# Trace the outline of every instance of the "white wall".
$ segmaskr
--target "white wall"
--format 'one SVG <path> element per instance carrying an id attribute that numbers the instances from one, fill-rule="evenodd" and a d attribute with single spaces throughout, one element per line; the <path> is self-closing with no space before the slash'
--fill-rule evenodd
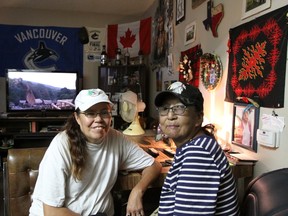
<path id="1" fill-rule="evenodd" d="M 191 0 L 186 0 L 186 17 L 183 23 L 175 26 L 174 34 L 175 43 L 171 51 L 175 57 L 174 68 L 176 72 L 180 52 L 188 49 L 200 43 L 204 52 L 213 52 L 220 56 L 223 66 L 223 77 L 219 86 L 212 92 L 208 92 L 201 83 L 199 87 L 205 99 L 205 116 L 218 127 L 218 134 L 222 140 L 231 140 L 232 118 L 233 107 L 231 103 L 224 102 L 228 65 L 228 59 L 227 46 L 229 29 L 255 18 L 255 16 L 241 21 L 241 9 L 243 0 L 214 0 L 214 5 L 221 3 L 224 5 L 224 16 L 218 28 L 218 38 L 212 36 L 211 30 L 206 31 L 202 23 L 207 17 L 206 5 L 207 1 L 195 9 L 192 9 Z M 0 24 L 47 25 L 74 27 L 86 26 L 103 28 L 107 24 L 134 21 L 149 15 L 153 16 L 158 5 L 157 1 L 150 10 L 144 16 L 143 14 L 136 17 L 104 16 L 98 16 L 94 14 L 84 13 L 59 13 L 52 11 L 37 11 L 14 9 L 15 10 L 0 9 Z M 258 150 L 257 154 L 251 152 L 233 145 L 233 149 L 253 155 L 259 159 L 255 167 L 255 177 L 264 172 L 288 166 L 288 157 L 286 156 L 288 151 L 288 144 L 284 141 L 288 139 L 287 127 L 285 127 L 281 137 L 280 147 L 277 149 L 269 149 L 258 146 Z M 97 87 L 97 78 L 98 64 L 84 62 L 84 88 Z M 197 30 L 196 41 L 188 46 L 184 46 L 184 32 L 186 25 L 195 20 L 197 24 Z M 156 92 L 156 74 L 150 74 L 150 96 L 151 100 L 149 106 L 153 117 L 157 117 L 153 103 Z M 257 15 L 257 17 L 288 4 L 288 0 L 272 0 L 272 4 L 271 8 Z M 5 96 L 4 85 L 5 81 L 2 77 L 0 80 L 0 112 L 4 110 L 4 104 Z M 288 118 L 288 101 L 285 99 L 284 108 L 275 110 L 278 115 Z M 260 117 L 263 113 L 272 114 L 271 109 L 260 108 Z M 285 96 L 287 96 L 288 87 L 285 87 Z M 286 76 L 286 84 L 288 77 Z"/>
<path id="2" fill-rule="evenodd" d="M 244 0 L 214 0 L 214 7 L 220 3 L 224 4 L 224 16 L 217 30 L 218 34 L 217 38 L 213 37 L 211 30 L 206 31 L 202 22 L 207 18 L 207 1 L 205 2 L 195 9 L 192 9 L 192 1 L 186 1 L 186 16 L 184 22 L 175 26 L 175 42 L 174 46 L 171 50 L 174 56 L 175 62 L 175 71 L 177 66 L 180 55 L 180 52 L 188 49 L 200 43 L 204 53 L 211 52 L 220 56 L 223 66 L 223 77 L 219 86 L 212 92 L 207 91 L 200 81 L 200 89 L 203 94 L 205 101 L 204 107 L 205 115 L 209 120 L 217 126 L 218 130 L 218 134 L 222 140 L 226 140 L 230 141 L 231 137 L 232 123 L 233 104 L 224 101 L 228 66 L 228 60 L 227 45 L 229 34 L 229 29 L 235 27 L 251 20 L 266 13 L 287 5 L 288 4 L 288 0 L 271 0 L 272 4 L 271 8 L 260 13 L 252 17 L 241 20 L 242 11 L 242 4 Z M 285 127 L 281 137 L 280 147 L 277 149 L 270 149 L 258 146 L 257 154 L 242 148 L 233 145 L 232 148 L 238 151 L 247 153 L 259 159 L 255 166 L 254 175 L 257 176 L 268 171 L 284 167 L 288 167 L 288 159 L 287 155 L 288 149 L 288 143 L 284 142 L 288 139 L 287 127 Z M 184 46 L 183 37 L 186 25 L 187 25 L 193 21 L 196 21 L 197 29 L 196 41 L 188 46 Z M 288 120 L 288 101 L 285 99 L 284 108 L 278 109 L 276 111 L 279 116 L 283 116 Z M 272 114 L 272 109 L 260 108 L 260 118 L 263 113 L 268 114 Z M 286 85 L 285 92 L 285 98 L 287 98 L 288 89 L 288 85 Z M 288 79 L 286 75 L 286 84 Z M 260 128 L 262 125 L 260 121 Z"/>

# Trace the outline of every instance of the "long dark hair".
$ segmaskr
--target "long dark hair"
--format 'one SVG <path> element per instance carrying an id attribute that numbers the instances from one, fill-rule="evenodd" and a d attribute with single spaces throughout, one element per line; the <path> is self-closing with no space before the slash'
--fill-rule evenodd
<path id="1" fill-rule="evenodd" d="M 71 172 L 74 178 L 78 180 L 79 180 L 83 179 L 81 175 L 85 167 L 87 155 L 86 139 L 79 126 L 75 118 L 74 113 L 67 119 L 67 121 L 64 127 L 68 136 L 70 149 L 69 147 L 69 149 L 71 154 L 72 164 Z M 78 115 L 79 115 L 77 111 L 76 113 Z"/>

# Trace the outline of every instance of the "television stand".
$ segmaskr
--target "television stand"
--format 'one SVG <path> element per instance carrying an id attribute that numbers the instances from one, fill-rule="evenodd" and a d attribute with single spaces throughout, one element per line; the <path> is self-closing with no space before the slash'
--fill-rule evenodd
<path id="1" fill-rule="evenodd" d="M 12 112 L 9 112 L 11 113 L 6 113 L 6 117 L 10 118 L 17 117 L 22 117 L 24 118 L 29 117 L 32 115 L 25 113 L 14 112 L 16 113 Z M 34 114 L 33 113 L 33 117 L 40 117 L 42 116 L 41 113 L 36 114 L 38 115 Z"/>
<path id="2" fill-rule="evenodd" d="M 19 112 L 15 112 L 1 113 L 0 118 L 11 118 L 15 117 L 30 118 L 47 118 L 45 117 L 52 118 L 68 118 L 72 113 L 72 111 L 62 112 L 50 112 L 45 111 L 41 112 L 24 112 L 26 113 Z"/>
<path id="3" fill-rule="evenodd" d="M 48 146 L 55 135 L 62 129 L 65 124 L 68 117 L 66 116 L 51 117 L 47 116 L 46 117 L 24 116 L 18 116 L 13 114 L 6 117 L 0 116 L 0 140 L 12 140 L 14 144 L 12 147 L 16 148 L 29 147 Z M 0 148 L 4 144 L 0 143 Z"/>

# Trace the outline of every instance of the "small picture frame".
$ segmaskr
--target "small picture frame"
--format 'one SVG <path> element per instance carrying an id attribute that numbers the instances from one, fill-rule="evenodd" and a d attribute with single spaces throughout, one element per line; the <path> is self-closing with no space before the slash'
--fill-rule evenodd
<path id="1" fill-rule="evenodd" d="M 185 0 L 176 0 L 176 25 L 177 25 L 183 21 L 185 20 L 185 14 L 186 4 Z"/>
<path id="2" fill-rule="evenodd" d="M 194 42 L 196 39 L 196 23 L 195 21 L 187 25 L 185 29 L 184 40 L 184 45 L 187 45 Z"/>
<path id="3" fill-rule="evenodd" d="M 114 116 L 113 118 L 112 116 L 111 123 L 110 127 L 113 128 L 114 128 L 114 127 L 115 123 L 114 125 L 115 120 Z"/>
<path id="4" fill-rule="evenodd" d="M 114 83 L 114 76 L 108 76 L 107 79 L 107 85 L 113 85 Z"/>
<path id="5" fill-rule="evenodd" d="M 111 92 L 105 92 L 109 99 L 110 101 L 111 97 Z"/>
<path id="6" fill-rule="evenodd" d="M 112 116 L 118 116 L 118 103 L 115 102 L 112 108 Z"/>
<path id="7" fill-rule="evenodd" d="M 252 151 L 257 152 L 257 146 L 256 135 L 259 124 L 259 108 L 258 108 L 251 104 L 239 103 L 234 103 L 233 112 L 232 136 L 232 144 L 234 144 Z"/>
<path id="8" fill-rule="evenodd" d="M 271 7 L 271 0 L 245 0 L 243 1 L 242 10 L 242 19 L 244 19 L 256 14 Z"/>
<path id="9" fill-rule="evenodd" d="M 205 0 L 192 0 L 192 9 L 194 9 L 201 5 L 204 1 L 205 3 Z"/>

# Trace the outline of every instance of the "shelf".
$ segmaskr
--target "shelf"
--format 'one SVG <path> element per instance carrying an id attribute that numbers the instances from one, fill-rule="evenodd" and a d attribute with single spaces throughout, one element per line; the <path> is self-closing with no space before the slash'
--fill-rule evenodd
<path id="1" fill-rule="evenodd" d="M 33 138 L 34 139 L 45 138 L 49 138 L 53 137 L 58 133 L 59 133 L 58 131 L 55 131 L 51 132 L 45 132 L 29 133 L 21 133 L 15 134 L 13 135 L 15 139 L 29 139 Z"/>
<path id="2" fill-rule="evenodd" d="M 11 141 L 15 144 L 12 146 L 16 148 L 27 147 L 44 146 L 48 146 L 53 138 L 62 128 L 66 122 L 67 118 L 66 116 L 50 117 L 34 117 L 30 116 L 20 117 L 16 117 L 1 117 L 0 120 L 0 146 L 2 143 L 2 141 Z M 52 129 L 51 131 L 47 130 L 48 128 Z"/>
<path id="3" fill-rule="evenodd" d="M 65 120 L 69 117 L 65 116 L 51 117 L 36 117 L 26 116 L 22 116 L 20 117 L 0 117 L 0 122 L 3 121 L 20 121 L 18 120 L 27 121 L 48 121 L 46 120 L 53 121 L 58 121 Z"/>
<path id="4" fill-rule="evenodd" d="M 140 65 L 122 65 L 118 66 L 112 65 L 114 66 L 100 66 L 98 69 L 98 84 L 99 88 L 103 90 L 110 96 L 110 100 L 115 104 L 117 104 L 117 110 L 115 111 L 118 115 L 114 115 L 114 128 L 122 130 L 124 126 L 128 127 L 129 125 L 126 121 L 125 123 L 119 115 L 119 98 L 120 94 L 125 92 L 128 90 L 132 91 L 138 95 L 142 97 L 142 101 L 146 104 L 146 109 L 139 115 L 144 119 L 149 116 L 149 85 L 148 87 L 149 74 L 148 67 L 144 64 Z"/>

